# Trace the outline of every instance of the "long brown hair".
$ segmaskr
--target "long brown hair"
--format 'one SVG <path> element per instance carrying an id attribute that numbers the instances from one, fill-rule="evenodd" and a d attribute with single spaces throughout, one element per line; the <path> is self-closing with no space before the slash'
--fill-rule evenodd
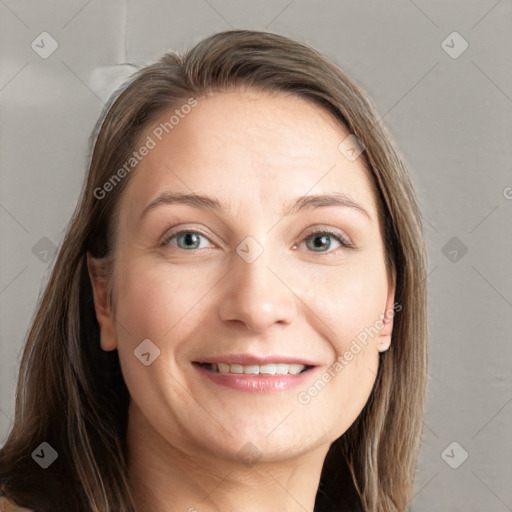
<path id="1" fill-rule="evenodd" d="M 308 46 L 272 33 L 242 30 L 221 32 L 203 40 L 185 54 L 167 53 L 157 62 L 139 70 L 132 79 L 112 96 L 92 135 L 93 149 L 86 181 L 28 335 L 18 378 L 14 426 L 0 453 L 0 490 L 25 506 L 42 511 L 134 512 L 127 473 L 125 437 L 129 396 L 120 368 L 117 352 L 101 351 L 86 256 L 107 257 L 113 253 L 117 206 L 132 173 L 128 173 L 100 199 L 97 191 L 129 160 L 144 129 L 165 110 L 184 104 L 190 97 L 199 98 L 212 91 L 249 87 L 302 97 L 326 109 L 366 147 L 362 157 L 370 171 L 380 210 L 387 267 L 396 269 L 396 301 L 402 308 L 395 317 L 390 350 L 380 354 L 379 370 L 369 400 L 349 430 L 331 445 L 322 473 L 315 511 L 341 510 L 344 493 L 352 486 L 354 507 L 373 512 L 405 511 L 412 497 L 423 419 L 427 372 L 426 287 L 426 258 L 419 205 L 407 172 L 370 102 L 360 88 L 329 60 Z M 59 453 L 56 461 L 44 470 L 30 456 L 43 441 L 48 443 Z"/>

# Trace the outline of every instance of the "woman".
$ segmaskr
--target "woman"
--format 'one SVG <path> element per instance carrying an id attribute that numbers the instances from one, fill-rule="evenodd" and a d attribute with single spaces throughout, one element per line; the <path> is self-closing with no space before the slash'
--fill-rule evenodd
<path id="1" fill-rule="evenodd" d="M 425 261 L 420 214 L 409 176 L 363 92 L 331 62 L 310 47 L 274 34 L 241 30 L 213 34 L 182 56 L 172 53 L 142 69 L 111 100 L 98 124 L 86 183 L 27 340 L 20 371 L 14 427 L 0 454 L 0 489 L 13 502 L 37 511 L 241 511 L 403 511 L 413 496 L 414 475 L 420 443 L 427 371 Z"/>

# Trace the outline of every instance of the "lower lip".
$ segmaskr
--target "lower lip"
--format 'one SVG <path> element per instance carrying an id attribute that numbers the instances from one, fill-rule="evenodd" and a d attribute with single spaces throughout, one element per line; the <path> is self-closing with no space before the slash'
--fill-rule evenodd
<path id="1" fill-rule="evenodd" d="M 314 367 L 304 372 L 294 375 L 291 374 L 275 375 L 236 374 L 231 373 L 225 374 L 212 372 L 197 364 L 192 365 L 203 375 L 216 384 L 241 391 L 267 393 L 285 391 L 296 387 L 302 384 L 309 379 L 317 367 Z"/>

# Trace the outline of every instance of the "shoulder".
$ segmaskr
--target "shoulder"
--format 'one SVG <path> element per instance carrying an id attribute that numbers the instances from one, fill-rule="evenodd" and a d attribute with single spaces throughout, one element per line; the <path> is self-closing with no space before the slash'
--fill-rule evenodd
<path id="1" fill-rule="evenodd" d="M 8 500 L 5 496 L 0 496 L 0 512 L 32 512 L 30 509 L 24 508 L 17 505 L 12 501 Z"/>

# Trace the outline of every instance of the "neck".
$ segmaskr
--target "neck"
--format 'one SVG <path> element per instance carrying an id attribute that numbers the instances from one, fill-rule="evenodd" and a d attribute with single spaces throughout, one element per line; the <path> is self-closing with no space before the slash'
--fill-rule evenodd
<path id="1" fill-rule="evenodd" d="M 154 512 L 214 512 L 230 510 L 249 512 L 313 512 L 315 500 L 323 464 L 329 445 L 322 445 L 316 450 L 292 459 L 269 462 L 261 461 L 249 466 L 240 461 L 205 453 L 203 449 L 195 451 L 174 446 L 151 427 L 140 410 L 131 404 L 127 435 L 129 476 L 137 511 L 150 510 Z"/>

